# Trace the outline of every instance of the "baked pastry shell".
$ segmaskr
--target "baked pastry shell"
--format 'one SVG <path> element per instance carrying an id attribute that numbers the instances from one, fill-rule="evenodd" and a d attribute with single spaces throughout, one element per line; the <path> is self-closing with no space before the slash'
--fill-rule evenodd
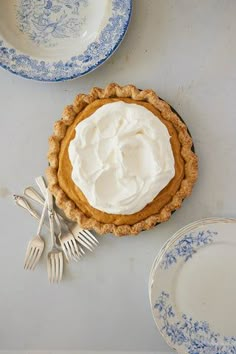
<path id="1" fill-rule="evenodd" d="M 117 236 L 136 235 L 142 231 L 151 229 L 158 224 L 167 221 L 175 210 L 181 207 L 182 201 L 191 194 L 194 185 L 197 179 L 198 173 L 198 160 L 196 155 L 193 150 L 193 144 L 192 139 L 185 124 L 167 102 L 163 100 L 152 90 L 139 90 L 133 85 L 119 86 L 118 84 L 112 83 L 103 89 L 95 87 L 91 90 L 89 94 L 80 94 L 76 96 L 73 104 L 65 108 L 61 119 L 56 122 L 54 126 L 54 133 L 49 139 L 49 147 L 48 156 L 49 166 L 46 172 L 49 189 L 54 196 L 58 207 L 62 209 L 68 218 L 78 223 L 82 228 L 87 229 L 94 230 L 99 234 L 104 234 L 111 233 Z M 58 179 L 59 159 L 61 143 L 66 135 L 68 127 L 72 125 L 78 114 L 83 111 L 85 107 L 96 100 L 105 98 L 130 98 L 135 101 L 144 101 L 149 103 L 161 113 L 162 118 L 172 123 L 177 132 L 181 147 L 181 155 L 184 161 L 184 177 L 177 192 L 167 204 L 163 206 L 159 212 L 131 225 L 124 224 L 120 225 L 116 225 L 113 223 L 104 223 L 97 220 L 93 217 L 86 215 L 68 196 L 61 187 Z"/>

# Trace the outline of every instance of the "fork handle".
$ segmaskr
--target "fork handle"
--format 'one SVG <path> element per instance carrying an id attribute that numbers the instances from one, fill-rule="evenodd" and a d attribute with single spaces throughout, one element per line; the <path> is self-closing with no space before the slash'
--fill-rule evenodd
<path id="1" fill-rule="evenodd" d="M 35 180 L 41 191 L 44 197 L 41 196 L 33 187 L 29 187 L 25 189 L 24 193 L 30 198 L 37 202 L 38 202 L 43 205 L 47 193 L 47 189 L 46 184 L 42 176 L 38 177 Z M 57 223 L 58 224 L 62 222 L 67 228 L 70 232 L 70 229 L 66 220 L 63 214 L 58 207 L 56 210 L 54 205 L 54 216 Z"/>
<path id="2" fill-rule="evenodd" d="M 54 230 L 54 218 L 53 201 L 53 197 L 49 190 L 47 188 L 46 201 L 48 210 L 48 214 L 50 229 L 50 233 L 52 245 L 52 247 L 56 245 L 56 242 Z"/>
<path id="3" fill-rule="evenodd" d="M 16 204 L 21 207 L 27 210 L 31 215 L 32 216 L 37 219 L 41 218 L 40 217 L 38 213 L 33 209 L 26 199 L 22 196 L 17 195 L 13 195 L 13 197 L 15 201 Z"/>
<path id="4" fill-rule="evenodd" d="M 40 216 L 30 205 L 26 199 L 22 196 L 17 195 L 13 195 L 15 201 L 17 205 L 21 207 L 29 212 L 31 216 L 33 216 L 35 219 L 40 220 Z M 44 221 L 44 225 L 49 229 L 49 227 L 48 223 Z"/>
<path id="5" fill-rule="evenodd" d="M 40 177 L 36 177 L 35 180 L 37 184 L 40 189 L 40 190 L 46 200 L 48 196 L 47 191 L 47 187 L 44 179 L 43 176 L 38 176 Z"/>
<path id="6" fill-rule="evenodd" d="M 43 226 L 46 212 L 47 208 L 47 201 L 45 201 L 44 204 L 42 212 L 39 223 L 37 231 L 37 235 L 40 235 L 41 230 Z"/>
<path id="7" fill-rule="evenodd" d="M 44 205 L 45 200 L 44 199 L 34 188 L 30 186 L 30 187 L 25 188 L 24 193 L 24 195 L 33 200 L 37 202 L 42 205 Z"/>
<path id="8" fill-rule="evenodd" d="M 44 205 L 45 199 L 32 187 L 28 187 L 24 189 L 24 194 L 31 199 L 43 205 Z M 55 221 L 60 235 L 61 224 L 62 224 L 69 230 L 67 231 L 71 233 L 71 231 L 66 221 L 57 209 L 57 212 L 54 207 L 54 219 Z M 47 189 L 45 189 L 45 185 L 43 184 L 42 183 L 41 177 L 38 177 L 37 180 L 37 184 L 39 183 L 41 187 L 41 191 L 43 189 L 45 193 L 47 193 Z"/>

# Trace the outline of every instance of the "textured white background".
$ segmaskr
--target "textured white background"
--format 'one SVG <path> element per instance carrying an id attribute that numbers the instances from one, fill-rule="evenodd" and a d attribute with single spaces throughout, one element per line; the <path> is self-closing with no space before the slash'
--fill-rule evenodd
<path id="1" fill-rule="evenodd" d="M 235 45 L 236 25 L 235 18 L 236 4 L 234 0 L 220 1 L 206 0 L 134 0 L 133 16 L 127 35 L 117 52 L 102 67 L 85 77 L 67 83 L 47 84 L 24 80 L 2 70 L 0 74 L 1 107 L 0 132 L 0 159 L 1 163 L 0 184 L 1 231 L 0 254 L 0 348 L 4 353 L 8 350 L 57 350 L 100 351 L 147 352 L 163 353 L 169 350 L 155 328 L 149 305 L 147 284 L 150 267 L 156 254 L 165 241 L 179 228 L 199 218 L 211 216 L 235 216 L 236 134 L 236 49 Z M 43 173 L 46 166 L 47 140 L 52 131 L 53 122 L 60 117 L 64 105 L 70 103 L 78 92 L 86 92 L 94 85 L 103 86 L 112 81 L 122 84 L 132 83 L 141 88 L 153 88 L 181 114 L 192 133 L 200 162 L 199 180 L 192 195 L 168 222 L 135 238 L 117 238 L 108 236 L 101 239 L 101 244 L 94 254 L 88 254 L 80 263 L 67 266 L 63 283 L 59 286 L 49 286 L 44 261 L 34 273 L 24 272 L 22 265 L 26 244 L 35 231 L 36 223 L 25 211 L 14 206 L 11 193 L 22 193 L 24 187 L 33 183 L 34 177 Z"/>

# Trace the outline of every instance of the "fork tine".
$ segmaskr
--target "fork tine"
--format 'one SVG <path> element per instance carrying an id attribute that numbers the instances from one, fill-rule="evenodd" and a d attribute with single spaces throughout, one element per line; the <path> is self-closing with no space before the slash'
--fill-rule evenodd
<path id="1" fill-rule="evenodd" d="M 73 245 L 75 250 L 78 250 L 78 247 L 75 241 L 74 236 L 73 238 L 72 236 L 71 241 Z"/>
<path id="2" fill-rule="evenodd" d="M 77 263 L 80 259 L 80 257 L 81 255 L 78 249 L 77 244 L 76 245 L 74 248 L 73 244 L 73 240 L 71 240 L 70 243 L 71 247 L 73 250 L 73 258 Z"/>
<path id="3" fill-rule="evenodd" d="M 54 257 L 55 257 L 55 281 L 58 282 L 59 282 L 59 256 L 57 252 Z"/>
<path id="4" fill-rule="evenodd" d="M 89 249 L 92 253 L 94 249 L 94 245 L 90 243 L 87 239 L 82 233 L 83 232 L 79 232 L 78 238 L 80 243 L 85 247 Z"/>
<path id="5" fill-rule="evenodd" d="M 29 269 L 31 270 L 36 260 L 39 250 L 38 248 L 34 248 L 34 251 L 29 265 Z"/>
<path id="6" fill-rule="evenodd" d="M 86 248 L 92 252 L 93 252 L 93 248 L 94 250 L 93 246 L 88 243 L 86 239 L 84 239 L 83 234 L 82 236 L 80 232 L 76 237 L 77 241 L 80 243 Z"/>
<path id="7" fill-rule="evenodd" d="M 94 240 L 98 245 L 99 243 L 99 242 L 96 238 L 90 231 L 85 229 L 84 231 L 88 234 L 88 236 Z"/>
<path id="8" fill-rule="evenodd" d="M 79 233 L 85 242 L 87 242 L 88 245 L 92 247 L 94 247 L 93 244 L 92 240 L 91 240 L 87 234 L 86 234 L 84 230 L 81 230 Z"/>
<path id="9" fill-rule="evenodd" d="M 51 264 L 52 268 L 51 266 L 52 274 L 52 282 L 55 282 L 55 255 L 53 254 L 51 254 Z"/>
<path id="10" fill-rule="evenodd" d="M 81 230 L 81 234 L 85 235 L 84 236 L 90 243 L 91 245 L 91 243 L 96 246 L 99 244 L 97 243 L 92 239 L 94 238 L 89 237 L 91 236 L 87 234 L 86 231 L 87 230 L 83 230 L 82 232 Z"/>
<path id="11" fill-rule="evenodd" d="M 24 268 L 27 269 L 29 268 L 29 264 L 32 256 L 33 254 L 34 249 L 31 245 L 30 243 L 29 245 L 26 253 L 27 255 L 27 256 L 25 260 Z"/>
<path id="12" fill-rule="evenodd" d="M 85 253 L 81 246 L 78 246 L 79 250 L 81 254 L 81 255 L 85 255 Z"/>
<path id="13" fill-rule="evenodd" d="M 93 244 L 90 243 L 87 239 L 82 233 L 83 232 L 79 232 L 76 236 L 75 239 L 79 240 L 78 241 L 79 243 L 81 239 L 86 245 L 92 247 L 90 248 L 94 248 Z M 86 247 L 82 242 L 80 243 L 82 244 Z"/>
<path id="14" fill-rule="evenodd" d="M 62 249 L 65 255 L 67 261 L 69 262 L 69 258 L 67 252 L 67 248 L 65 246 L 64 242 L 61 242 Z"/>
<path id="15" fill-rule="evenodd" d="M 61 281 L 63 273 L 63 256 L 61 251 L 59 254 L 59 281 Z"/>
<path id="16" fill-rule="evenodd" d="M 26 266 L 30 252 L 31 248 L 31 244 L 29 243 L 27 247 L 24 261 L 24 269 L 26 269 Z"/>
<path id="17" fill-rule="evenodd" d="M 71 245 L 70 240 L 63 242 L 64 244 L 64 251 L 68 261 L 70 261 L 72 259 L 76 261 L 77 262 L 79 258 L 75 253 L 74 250 L 73 245 Z"/>
<path id="18" fill-rule="evenodd" d="M 71 249 L 70 248 L 69 241 L 66 241 L 65 244 L 65 246 L 69 255 L 70 260 L 72 257 Z"/>
<path id="19" fill-rule="evenodd" d="M 79 260 L 81 255 L 80 254 L 77 244 L 74 238 L 75 237 L 71 238 L 71 242 L 73 249 L 75 257 Z"/>
<path id="20" fill-rule="evenodd" d="M 48 277 L 49 282 L 51 283 L 52 276 L 51 275 L 51 257 L 52 256 L 48 255 L 47 263 Z"/>
<path id="21" fill-rule="evenodd" d="M 77 263 L 78 259 L 78 258 L 75 253 L 73 247 L 73 245 L 72 245 L 70 240 L 67 241 L 68 247 L 69 251 L 70 249 L 71 255 L 71 259 L 75 260 Z"/>
<path id="22" fill-rule="evenodd" d="M 32 265 L 32 270 L 34 270 L 42 254 L 42 250 L 40 248 L 39 251 L 34 263 L 33 267 Z"/>
<path id="23" fill-rule="evenodd" d="M 33 258 L 30 264 L 29 270 L 30 269 L 31 270 L 36 261 L 36 260 L 38 256 L 39 248 L 35 248 L 34 253 L 32 258 Z"/>

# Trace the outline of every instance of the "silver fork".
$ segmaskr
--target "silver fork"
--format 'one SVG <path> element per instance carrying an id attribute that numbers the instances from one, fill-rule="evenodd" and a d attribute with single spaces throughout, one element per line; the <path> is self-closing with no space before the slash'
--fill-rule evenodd
<path id="1" fill-rule="evenodd" d="M 90 231 L 83 229 L 77 224 L 76 224 L 71 227 L 68 224 L 67 226 L 71 233 L 77 241 L 77 242 L 81 243 L 81 244 L 92 252 L 97 245 L 98 247 L 99 242 L 98 241 L 95 237 Z"/>
<path id="2" fill-rule="evenodd" d="M 74 224 L 73 226 L 69 225 L 72 224 L 66 221 L 66 220 L 60 211 L 58 209 L 56 213 L 60 219 L 61 223 L 62 221 L 64 226 L 65 225 L 67 229 L 74 237 L 77 241 L 79 243 L 92 252 L 93 252 L 94 248 L 99 244 L 98 240 L 95 237 L 89 230 L 82 229 L 78 224 Z M 31 199 L 43 204 L 44 200 L 42 196 L 32 187 L 28 187 L 24 190 L 24 194 Z"/>
<path id="3" fill-rule="evenodd" d="M 36 236 L 29 242 L 26 252 L 24 264 L 24 269 L 28 270 L 34 270 L 34 269 L 38 262 L 43 252 L 44 248 L 44 241 L 40 234 L 43 224 L 47 207 L 47 202 L 45 201 L 43 209 L 39 223 Z"/>
<path id="4" fill-rule="evenodd" d="M 50 231 L 52 247 L 50 252 L 48 254 L 47 265 L 48 273 L 48 277 L 50 282 L 60 282 L 62 278 L 63 272 L 63 256 L 62 251 L 58 250 L 56 243 L 56 240 L 54 232 L 54 217 L 53 202 L 53 198 L 48 189 L 47 191 L 47 195 L 46 197 L 48 209 L 49 222 L 50 226 Z"/>
<path id="5" fill-rule="evenodd" d="M 24 209 L 28 211 L 30 215 L 34 217 L 35 219 L 40 220 L 40 216 L 37 211 L 32 208 L 32 207 L 26 199 L 25 197 L 19 195 L 15 195 L 14 193 L 13 197 L 15 201 L 16 205 L 17 205 Z M 44 226 L 49 229 L 49 226 L 45 220 L 44 222 Z M 41 204 L 44 205 L 44 202 Z"/>
<path id="6" fill-rule="evenodd" d="M 32 207 L 25 198 L 25 197 L 17 195 L 13 196 L 17 205 L 23 208 L 29 212 L 32 216 L 38 220 L 40 220 L 40 216 L 37 211 L 32 208 Z M 25 195 L 31 199 L 40 203 L 44 205 L 44 200 L 42 196 L 32 187 L 27 187 L 25 190 Z M 60 217 L 60 222 L 57 215 L 54 210 L 55 216 L 55 220 L 57 224 L 59 230 L 61 230 L 61 224 L 63 221 L 62 217 Z M 75 245 L 78 247 L 79 251 L 79 256 L 84 255 L 85 253 L 82 247 L 78 245 L 79 246 Z M 67 225 L 68 224 L 64 224 L 66 225 L 68 229 L 68 233 L 65 237 L 69 236 L 70 239 L 74 237 L 74 236 L 70 231 Z M 61 231 L 57 236 L 60 240 L 59 241 L 62 239 L 61 235 Z M 44 225 L 49 229 L 49 225 L 44 221 Z M 73 259 L 77 261 L 78 259 L 76 255 L 74 259 L 72 256 Z M 76 240 L 72 239 L 72 243 L 76 242 L 74 241 Z M 85 244 L 88 249 L 90 246 Z"/>
<path id="7" fill-rule="evenodd" d="M 75 223 L 73 225 L 65 220 L 65 218 L 54 210 L 56 220 L 58 225 L 59 223 L 58 219 L 60 219 L 60 223 L 64 225 L 67 229 L 69 234 L 74 237 L 77 242 L 93 253 L 94 249 L 99 243 L 93 234 L 87 230 L 82 229 L 79 225 Z M 39 220 L 40 218 L 39 214 L 36 212 L 24 197 L 16 195 L 13 196 L 17 205 L 25 209 L 35 218 Z M 35 201 L 42 205 L 44 204 L 44 200 L 42 196 L 32 187 L 27 187 L 24 191 L 24 195 L 30 199 Z M 85 254 L 85 253 L 82 247 L 78 245 L 79 250 L 81 254 Z M 44 221 L 45 227 L 49 228 L 48 224 Z"/>
<path id="8" fill-rule="evenodd" d="M 71 234 L 76 240 L 76 241 L 87 249 L 93 252 L 94 248 L 100 243 L 98 241 L 95 237 L 90 231 L 82 229 L 79 225 L 75 223 L 73 226 L 68 222 L 66 220 L 60 211 L 61 210 L 57 210 L 55 213 L 58 217 L 59 218 L 61 223 L 67 228 L 68 232 L 68 234 Z M 24 193 L 27 197 L 41 204 L 44 204 L 44 200 L 42 196 L 32 187 L 29 187 L 25 188 Z M 80 253 L 84 253 L 83 249 L 79 246 Z"/>
<path id="9" fill-rule="evenodd" d="M 72 259 L 76 261 L 77 262 L 84 253 L 85 255 L 85 253 L 81 247 L 77 245 L 77 244 L 72 234 L 71 233 L 67 233 L 62 235 L 62 233 L 60 233 L 59 237 L 58 237 L 63 251 L 68 262 Z M 57 214 L 56 213 L 54 209 L 54 213 L 55 221 L 59 229 L 61 230 L 62 226 Z"/>
<path id="10" fill-rule="evenodd" d="M 40 218 L 38 214 L 27 201 L 24 197 L 20 196 L 15 196 L 16 204 L 27 210 L 31 215 L 37 219 L 41 219 Z M 24 192 L 25 195 L 29 198 L 41 204 L 44 204 L 44 200 L 42 196 L 32 187 L 27 187 Z M 60 231 L 57 237 L 61 244 L 62 237 L 66 240 L 67 234 L 63 236 L 61 236 L 61 225 L 63 221 L 61 217 L 60 216 L 60 221 L 57 214 L 54 209 L 54 211 L 55 221 L 57 225 L 57 226 Z M 75 245 L 75 247 L 78 247 L 79 253 L 78 255 L 72 256 L 73 259 L 77 261 L 78 260 L 78 256 L 84 255 L 85 253 L 82 247 Z M 48 224 L 44 222 L 45 226 L 49 229 L 49 228 Z M 67 235 L 71 238 L 75 237 L 71 234 Z M 67 255 L 66 250 L 64 249 L 65 256 L 68 256 Z M 75 241 L 73 238 L 72 242 L 75 243 Z M 60 245 L 63 246 L 63 244 Z"/>
<path id="11" fill-rule="evenodd" d="M 27 210 L 30 214 L 30 215 L 39 220 L 40 220 L 40 216 L 32 207 L 25 198 L 19 195 L 14 194 L 13 197 L 16 204 L 17 205 Z M 43 203 L 44 205 L 44 202 Z"/>
<path id="12" fill-rule="evenodd" d="M 60 234 L 59 239 L 62 248 L 64 253 L 67 260 L 68 261 L 72 259 L 76 261 L 78 261 L 82 255 L 82 254 L 79 250 L 78 246 L 72 234 L 68 233 L 64 234 Z M 45 198 L 45 192 L 46 194 L 47 188 L 44 180 L 41 176 L 36 178 L 36 182 L 44 196 Z M 56 212 L 54 210 L 54 217 L 58 227 L 61 228 L 61 223 Z"/>

